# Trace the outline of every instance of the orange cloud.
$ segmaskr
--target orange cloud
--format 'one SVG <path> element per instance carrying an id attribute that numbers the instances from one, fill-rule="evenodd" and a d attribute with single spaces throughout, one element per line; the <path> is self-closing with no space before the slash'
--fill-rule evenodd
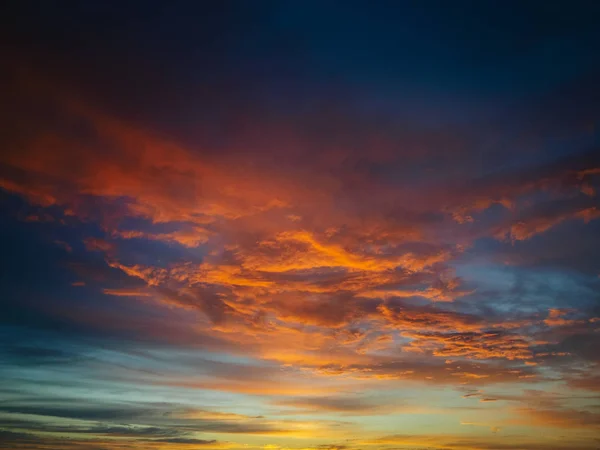
<path id="1" fill-rule="evenodd" d="M 550 229 L 567 220 L 574 219 L 581 219 L 586 223 L 600 217 L 600 211 L 595 207 L 589 207 L 570 212 L 562 213 L 557 215 L 533 217 L 526 220 L 515 222 L 507 228 L 497 232 L 496 237 L 503 239 L 508 239 L 512 241 L 521 241 L 529 239 Z"/>
<path id="2" fill-rule="evenodd" d="M 514 421 L 510 422 L 544 427 L 575 428 L 581 428 L 600 429 L 600 414 L 586 410 L 564 409 L 547 409 L 523 408 L 518 410 L 521 417 L 518 421 Z"/>
<path id="3" fill-rule="evenodd" d="M 101 253 L 109 269 L 145 283 L 144 288 L 105 288 L 103 292 L 124 302 L 144 302 L 144 307 L 161 308 L 166 320 L 145 317 L 125 318 L 106 310 L 90 318 L 83 309 L 59 312 L 79 322 L 209 351 L 224 348 L 232 354 L 295 369 L 294 376 L 280 382 L 265 375 L 264 380 L 207 378 L 200 381 L 173 377 L 165 385 L 255 395 L 331 395 L 343 381 L 353 386 L 361 383 L 405 380 L 413 382 L 480 385 L 497 382 L 526 382 L 544 377 L 532 350 L 545 342 L 524 330 L 533 325 L 561 326 L 571 324 L 565 314 L 552 310 L 546 320 L 503 320 L 489 317 L 467 304 L 474 290 L 455 275 L 454 266 L 479 236 L 526 240 L 570 219 L 592 220 L 600 216 L 595 206 L 570 207 L 551 214 L 535 214 L 513 223 L 503 217 L 521 211 L 530 196 L 540 192 L 557 194 L 579 190 L 596 172 L 574 172 L 570 167 L 478 180 L 440 182 L 430 186 L 410 186 L 344 168 L 356 155 L 332 154 L 303 163 L 272 166 L 260 155 L 245 158 L 239 148 L 218 152 L 190 147 L 131 125 L 62 94 L 41 90 L 40 96 L 57 110 L 58 123 L 77 121 L 87 132 L 77 136 L 45 127 L 18 142 L 21 151 L 1 155 L 0 186 L 38 206 L 60 208 L 65 217 L 98 226 L 96 237 L 84 239 L 85 249 Z M 139 240 L 159 241 L 187 256 L 158 255 L 123 251 L 140 244 Z M 504 216 L 482 231 L 476 230 L 479 216 L 500 205 Z M 296 406 L 310 407 L 310 399 L 296 399 Z M 320 407 L 332 411 L 341 407 L 334 402 Z M 377 157 L 384 161 L 394 156 L 383 150 Z M 284 149 L 299 143 L 283 142 Z"/>
<path id="4" fill-rule="evenodd" d="M 126 297 L 146 297 L 151 295 L 151 293 L 138 290 L 130 289 L 103 289 L 103 293 L 107 295 Z"/>

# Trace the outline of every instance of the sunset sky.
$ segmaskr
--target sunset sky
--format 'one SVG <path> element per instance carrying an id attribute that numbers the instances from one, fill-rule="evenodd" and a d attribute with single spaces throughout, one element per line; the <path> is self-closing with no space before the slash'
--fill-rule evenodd
<path id="1" fill-rule="evenodd" d="M 0 9 L 0 378 L 0 450 L 596 450 L 600 448 L 600 1 L 326 0 L 144 0 L 11 0 Z"/>

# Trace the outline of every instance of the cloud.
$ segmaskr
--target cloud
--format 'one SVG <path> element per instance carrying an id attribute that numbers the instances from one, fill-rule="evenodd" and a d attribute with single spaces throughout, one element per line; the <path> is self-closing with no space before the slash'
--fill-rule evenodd
<path id="1" fill-rule="evenodd" d="M 499 434 L 493 433 L 490 438 L 440 434 L 432 435 L 391 435 L 369 440 L 364 440 L 360 441 L 360 445 L 368 447 L 375 446 L 396 446 L 431 447 L 451 450 L 468 449 L 475 448 L 489 450 L 516 450 L 525 448 L 535 450 L 541 450 L 545 449 L 556 450 L 564 448 L 565 442 L 556 442 L 556 440 L 551 438 L 545 439 L 537 439 L 520 436 L 511 436 L 505 437 Z M 574 440 L 568 441 L 572 448 L 583 450 L 593 450 L 596 444 L 593 439 L 581 439 L 580 441 Z"/>
<path id="2" fill-rule="evenodd" d="M 523 423 L 536 426 L 548 427 L 571 428 L 587 428 L 596 429 L 600 428 L 600 414 L 584 410 L 566 409 L 544 409 L 524 408 L 517 411 L 523 417 L 519 423 Z"/>
<path id="3" fill-rule="evenodd" d="M 171 438 L 169 439 L 160 439 L 153 441 L 156 442 L 166 443 L 173 444 L 189 444 L 201 446 L 205 446 L 208 445 L 213 446 L 219 443 L 215 440 L 205 440 L 189 438 Z"/>
<path id="4" fill-rule="evenodd" d="M 417 332 L 404 332 L 403 336 L 413 339 L 408 349 L 419 352 L 430 351 L 435 355 L 446 358 L 457 357 L 472 359 L 483 359 L 504 358 L 510 360 L 525 360 L 534 358 L 530 348 L 536 344 L 525 337 L 499 330 L 488 330 L 481 332 L 459 332 L 439 333 Z"/>
<path id="5" fill-rule="evenodd" d="M 16 405 L 4 404 L 0 407 L 0 411 L 16 414 L 21 414 L 78 419 L 84 420 L 105 421 L 134 420 L 136 418 L 150 413 L 150 410 L 141 410 L 137 408 L 126 405 L 111 405 L 107 406 L 97 405 L 90 405 L 89 403 L 81 401 L 79 405 L 75 404 L 71 405 L 54 405 L 50 406 L 44 405 L 32 405 L 22 404 Z"/>
<path id="6" fill-rule="evenodd" d="M 543 233 L 560 224 L 568 220 L 573 220 L 577 219 L 587 223 L 600 217 L 600 211 L 596 205 L 597 201 L 586 201 L 588 205 L 592 204 L 593 206 L 577 206 L 578 202 L 571 199 L 569 203 L 561 202 L 548 205 L 533 211 L 529 211 L 522 217 L 511 224 L 504 226 L 495 232 L 495 236 L 500 239 L 507 239 L 513 242 L 526 240 L 531 238 L 536 235 Z"/>
<path id="7" fill-rule="evenodd" d="M 373 399 L 347 396 L 334 396 L 312 397 L 311 396 L 292 398 L 275 402 L 276 405 L 295 408 L 311 413 L 316 412 L 333 412 L 356 415 L 384 414 L 391 411 L 389 406 Z"/>
<path id="8" fill-rule="evenodd" d="M 591 375 L 585 376 L 579 376 L 567 379 L 567 383 L 573 388 L 593 391 L 600 392 L 600 375 Z"/>
<path id="9" fill-rule="evenodd" d="M 30 389 L 25 396 L 15 391 L 0 407 L 4 415 L 32 419 L 7 426 L 48 435 L 46 442 L 27 434 L 12 434 L 6 438 L 32 448 L 136 448 L 227 447 L 220 434 L 232 435 L 236 445 L 284 445 L 283 439 L 305 439 L 308 447 L 323 436 L 336 441 L 321 448 L 344 449 L 390 446 L 435 446 L 441 448 L 539 449 L 566 448 L 563 442 L 503 435 L 510 424 L 482 419 L 491 437 L 397 435 L 353 440 L 352 436 L 375 435 L 370 417 L 412 411 L 413 392 L 423 392 L 423 410 L 434 401 L 446 412 L 466 386 L 479 411 L 516 412 L 528 427 L 573 431 L 592 429 L 597 415 L 579 404 L 524 393 L 525 402 L 505 393 L 511 389 L 560 383 L 570 389 L 597 391 L 595 285 L 580 273 L 583 262 L 598 273 L 591 239 L 578 238 L 578 229 L 591 234 L 597 225 L 598 149 L 560 159 L 551 151 L 534 158 L 514 145 L 501 165 L 483 170 L 493 130 L 482 132 L 454 123 L 441 126 L 401 120 L 382 121 L 353 109 L 349 100 L 307 114 L 255 115 L 253 107 L 227 106 L 232 124 L 205 126 L 223 137 L 207 140 L 204 124 L 192 140 L 162 131 L 161 126 L 128 119 L 45 80 L 22 77 L 14 94 L 25 102 L 10 119 L 0 163 L 0 186 L 13 208 L 24 238 L 15 244 L 10 263 L 21 262 L 7 278 L 7 294 L 0 302 L 5 342 L 25 341 L 2 352 L 9 358 L 0 368 L 13 386 Z M 43 240 L 63 248 L 60 271 L 46 248 L 26 239 L 40 230 L 52 237 Z M 546 290 L 523 289 L 509 275 L 530 271 L 542 277 Z M 538 260 L 546 251 L 567 259 L 560 272 L 542 272 Z M 525 269 L 504 255 L 511 252 L 531 262 Z M 138 401 L 146 396 L 168 399 L 171 404 Z M 40 390 L 49 390 L 56 396 L 40 402 Z M 58 439 L 66 433 L 94 440 Z M 574 448 L 592 448 L 573 436 Z M 347 423 L 326 419 L 343 415 Z M 205 116 L 225 114 L 217 108 Z M 437 423 L 433 413 L 423 419 Z"/>
<path id="10" fill-rule="evenodd" d="M 107 295 L 126 297 L 147 297 L 151 295 L 150 293 L 137 290 L 129 289 L 131 290 L 125 289 L 103 289 L 103 293 Z"/>

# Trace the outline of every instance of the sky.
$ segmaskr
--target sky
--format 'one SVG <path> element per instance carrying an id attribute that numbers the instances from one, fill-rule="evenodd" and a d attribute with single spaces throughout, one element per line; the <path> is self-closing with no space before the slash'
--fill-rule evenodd
<path id="1" fill-rule="evenodd" d="M 274 0 L 218 1 L 10 0 L 0 10 L 0 122 L 0 450 L 597 450 L 600 446 L 600 29 L 599 1 Z"/>

